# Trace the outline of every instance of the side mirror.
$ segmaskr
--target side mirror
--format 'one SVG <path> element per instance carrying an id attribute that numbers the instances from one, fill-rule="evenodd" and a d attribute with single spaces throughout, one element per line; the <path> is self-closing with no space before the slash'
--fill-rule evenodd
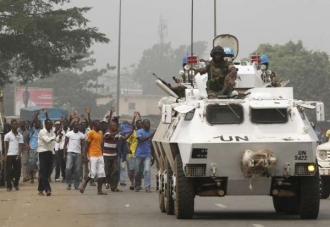
<path id="1" fill-rule="evenodd" d="M 167 104 L 165 104 L 164 106 L 163 104 L 162 111 L 161 122 L 165 124 L 170 124 L 172 119 L 172 106 Z"/>
<path id="2" fill-rule="evenodd" d="M 318 122 L 325 121 L 324 108 L 324 104 L 323 102 L 320 102 L 316 103 L 316 118 Z"/>

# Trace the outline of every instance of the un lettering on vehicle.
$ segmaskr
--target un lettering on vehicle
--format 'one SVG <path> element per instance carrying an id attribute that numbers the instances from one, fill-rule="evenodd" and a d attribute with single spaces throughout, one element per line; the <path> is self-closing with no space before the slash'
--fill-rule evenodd
<path id="1" fill-rule="evenodd" d="M 228 136 L 220 135 L 222 136 L 214 137 L 215 139 L 219 139 L 224 142 L 236 142 L 245 141 L 249 141 L 249 140 L 248 136 Z"/>
<path id="2" fill-rule="evenodd" d="M 294 158 L 295 160 L 304 161 L 308 159 L 307 152 L 306 150 L 300 150 L 296 153 L 298 154 L 294 156 Z"/>

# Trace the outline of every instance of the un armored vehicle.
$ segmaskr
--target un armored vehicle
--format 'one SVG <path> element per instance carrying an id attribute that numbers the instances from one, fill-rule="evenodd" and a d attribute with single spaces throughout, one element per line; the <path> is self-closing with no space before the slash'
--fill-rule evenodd
<path id="1" fill-rule="evenodd" d="M 303 219 L 316 219 L 319 213 L 320 191 L 318 165 L 316 159 L 317 138 L 305 113 L 305 109 L 316 109 L 317 120 L 324 121 L 324 108 L 323 103 L 315 102 L 307 102 L 294 99 L 292 87 L 269 87 L 269 81 L 263 79 L 257 61 L 236 64 L 238 71 L 235 89 L 231 97 L 221 96 L 215 99 L 208 99 L 205 87 L 207 75 L 195 75 L 193 80 L 186 84 L 185 97 L 180 98 L 159 80 L 155 83 L 169 95 L 158 102 L 162 113 L 161 121 L 153 138 L 152 143 L 159 165 L 159 170 L 157 176 L 157 188 L 159 192 L 159 206 L 161 211 L 170 214 L 175 214 L 178 219 L 191 219 L 194 214 L 194 196 L 206 197 L 245 196 L 263 195 L 272 197 L 275 211 L 287 214 L 298 214 Z M 238 51 L 238 40 L 232 35 L 220 35 L 214 39 L 214 45 L 231 46 L 234 50 L 237 57 Z"/>

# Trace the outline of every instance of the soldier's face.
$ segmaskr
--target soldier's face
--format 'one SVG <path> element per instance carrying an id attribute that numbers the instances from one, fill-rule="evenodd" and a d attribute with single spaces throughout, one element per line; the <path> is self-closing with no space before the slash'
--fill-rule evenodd
<path id="1" fill-rule="evenodd" d="M 213 56 L 215 62 L 217 62 L 221 61 L 222 57 L 222 54 L 218 53 L 215 53 Z"/>

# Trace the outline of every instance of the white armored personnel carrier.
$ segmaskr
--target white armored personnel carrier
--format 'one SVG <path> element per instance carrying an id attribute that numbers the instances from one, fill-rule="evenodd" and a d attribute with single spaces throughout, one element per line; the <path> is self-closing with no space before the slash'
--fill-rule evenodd
<path id="1" fill-rule="evenodd" d="M 159 165 L 157 179 L 157 188 L 159 192 L 159 204 L 161 211 L 170 214 L 175 214 L 178 219 L 191 219 L 194 214 L 194 196 L 209 197 L 217 197 L 247 195 L 263 195 L 272 197 L 275 211 L 290 214 L 299 214 L 302 219 L 316 219 L 319 212 L 320 194 L 318 165 L 316 159 L 317 138 L 305 114 L 305 108 L 316 110 L 318 120 L 324 120 L 324 108 L 323 103 L 315 102 L 306 102 L 294 99 L 292 87 L 267 87 L 271 84 L 262 78 L 257 62 L 248 62 L 243 65 L 237 63 L 238 75 L 235 89 L 239 94 L 231 97 L 220 96 L 216 99 L 208 99 L 205 88 L 205 79 L 207 75 L 195 75 L 194 80 L 186 84 L 185 97 L 180 98 L 160 81 L 155 83 L 170 95 L 158 102 L 163 114 L 152 143 Z M 234 49 L 236 57 L 238 52 L 238 40 L 232 35 L 220 35 L 214 39 L 214 45 L 230 46 Z"/>

